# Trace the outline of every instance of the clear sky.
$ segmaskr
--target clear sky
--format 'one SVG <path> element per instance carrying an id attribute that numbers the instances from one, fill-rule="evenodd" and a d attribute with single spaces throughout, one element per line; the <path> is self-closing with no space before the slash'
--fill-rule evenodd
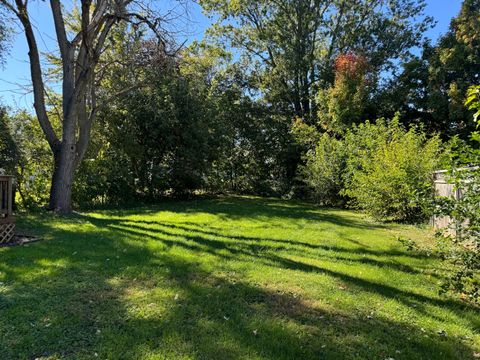
<path id="1" fill-rule="evenodd" d="M 32 100 L 30 95 L 24 94 L 29 91 L 29 67 L 27 59 L 27 55 L 28 51 L 25 39 L 19 28 L 18 33 L 14 38 L 11 45 L 10 53 L 3 68 L 0 68 L 0 103 L 7 105 L 13 108 L 32 108 Z M 435 41 L 438 37 L 446 32 L 450 23 L 451 18 L 458 14 L 462 0 L 427 0 L 426 14 L 435 18 L 437 25 L 427 33 L 428 37 Z M 51 51 L 55 50 L 53 26 L 48 2 L 41 1 L 31 3 L 31 18 L 36 20 L 35 25 L 39 35 L 37 39 L 41 51 Z M 204 31 L 209 25 L 209 19 L 203 15 L 200 8 L 197 5 L 193 4 L 189 6 L 188 19 L 184 20 L 185 33 L 188 39 L 198 39 L 202 37 Z"/>

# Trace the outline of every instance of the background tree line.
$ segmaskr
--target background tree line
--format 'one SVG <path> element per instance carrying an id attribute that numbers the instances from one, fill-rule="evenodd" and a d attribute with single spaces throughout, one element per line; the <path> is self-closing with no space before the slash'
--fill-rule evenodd
<path id="1" fill-rule="evenodd" d="M 153 201 L 167 195 L 184 196 L 200 192 L 227 192 L 273 196 L 308 198 L 323 204 L 360 207 L 381 218 L 415 221 L 428 215 L 423 204 L 433 196 L 427 185 L 431 171 L 447 164 L 453 136 L 469 142 L 470 133 L 474 130 L 473 112 L 464 105 L 469 87 L 479 83 L 479 0 L 465 0 L 460 13 L 452 22 L 449 30 L 435 45 L 425 41 L 424 34 L 434 20 L 424 15 L 425 1 L 343 0 L 249 1 L 201 0 L 204 11 L 216 19 L 204 39 L 180 48 L 160 42 L 147 22 L 123 22 L 111 28 L 96 64 L 95 91 L 95 121 L 91 124 L 89 145 L 78 164 L 71 194 L 75 206 Z M 55 162 L 36 116 L 23 111 L 1 112 L 0 124 L 2 128 L 1 167 L 18 176 L 19 206 L 32 207 L 45 205 L 51 197 L 51 177 Z M 49 94 L 45 109 L 54 132 L 60 134 L 65 127 L 61 95 Z M 65 17 L 67 31 L 75 31 L 81 25 L 81 9 Z M 48 58 L 55 66 L 47 71 L 62 78 L 62 58 L 53 54 Z M 368 184 L 383 184 L 385 188 L 368 188 Z M 92 98 L 86 97 L 87 109 L 92 109 Z M 418 56 L 413 50 L 423 49 Z"/>

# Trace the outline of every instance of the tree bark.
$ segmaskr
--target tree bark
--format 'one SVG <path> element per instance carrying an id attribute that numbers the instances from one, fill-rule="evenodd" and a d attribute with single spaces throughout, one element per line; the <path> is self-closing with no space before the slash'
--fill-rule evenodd
<path id="1" fill-rule="evenodd" d="M 50 210 L 54 211 L 61 214 L 65 214 L 72 211 L 72 188 L 75 171 L 75 145 L 62 144 L 59 150 L 54 155 L 54 169 L 52 179 L 50 194 L 50 202 L 49 206 Z"/>

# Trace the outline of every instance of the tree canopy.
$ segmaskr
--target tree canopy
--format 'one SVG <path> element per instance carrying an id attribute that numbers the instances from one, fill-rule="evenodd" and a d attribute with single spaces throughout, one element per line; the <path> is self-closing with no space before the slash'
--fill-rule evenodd
<path id="1" fill-rule="evenodd" d="M 280 1 L 270 0 L 252 1 L 216 0 L 201 0 L 200 3 L 209 14 L 218 16 L 218 20 L 211 29 L 211 35 L 221 39 L 246 57 L 252 85 L 276 110 L 289 115 L 295 115 L 310 123 L 314 122 L 316 115 L 315 97 L 318 90 L 332 85 L 334 80 L 333 65 L 338 56 L 351 52 L 361 54 L 366 57 L 370 70 L 378 79 L 381 72 L 390 70 L 398 60 L 408 57 L 411 48 L 420 44 L 423 32 L 430 26 L 432 19 L 423 15 L 425 5 L 424 1 L 399 0 L 392 1 L 376 0 L 341 0 L 312 0 Z"/>
<path id="2" fill-rule="evenodd" d="M 164 196 L 189 196 L 193 194 L 229 192 L 312 199 L 327 204 L 347 206 L 361 193 L 343 191 L 349 180 L 345 167 L 352 147 L 347 148 L 348 139 L 368 122 L 386 125 L 367 127 L 376 131 L 393 125 L 416 140 L 401 139 L 394 145 L 387 141 L 375 160 L 394 168 L 401 160 L 413 170 L 412 161 L 424 161 L 421 156 L 408 157 L 422 151 L 424 143 L 441 137 L 441 150 L 448 151 L 455 135 L 468 143 L 475 124 L 473 120 L 478 92 L 467 90 L 479 83 L 479 0 L 465 0 L 449 29 L 436 43 L 426 41 L 425 32 L 435 21 L 425 13 L 426 1 L 402 0 L 199 0 L 204 13 L 211 18 L 211 25 L 203 38 L 191 39 L 189 35 L 175 33 L 178 23 L 158 2 L 98 0 L 78 2 L 76 6 L 53 0 L 46 4 L 52 12 L 57 51 L 44 56 L 38 48 L 31 2 L 0 0 L 2 11 L 16 20 L 23 30 L 29 47 L 35 116 L 19 109 L 5 113 L 4 123 L 17 150 L 12 170 L 16 173 L 25 206 L 43 205 L 48 198 L 49 208 L 67 212 L 74 206 L 141 201 L 155 201 Z M 411 199 L 412 194 L 428 194 L 422 189 L 405 191 L 401 202 L 419 204 L 421 199 Z M 395 152 L 389 146 L 398 150 L 398 157 L 390 162 L 379 157 Z M 62 85 L 61 91 L 54 92 L 48 79 Z"/>
<path id="3" fill-rule="evenodd" d="M 446 34 L 442 36 L 436 45 L 426 44 L 421 56 L 403 65 L 403 72 L 391 85 L 391 98 L 393 103 L 389 105 L 392 112 L 402 110 L 405 121 L 424 124 L 431 131 L 438 131 L 446 138 L 450 136 L 457 135 L 467 138 L 474 127 L 472 120 L 471 112 L 464 106 L 467 91 L 469 87 L 480 83 L 480 19 L 478 15 L 480 11 L 480 0 L 465 0 L 462 5 L 460 13 L 452 19 L 449 30 Z"/>

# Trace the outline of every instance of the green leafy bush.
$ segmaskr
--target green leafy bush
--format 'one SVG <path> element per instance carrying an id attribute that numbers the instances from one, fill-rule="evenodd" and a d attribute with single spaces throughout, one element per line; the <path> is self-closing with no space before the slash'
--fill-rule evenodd
<path id="1" fill-rule="evenodd" d="M 475 111 L 474 116 L 474 121 L 478 123 L 480 120 L 480 86 L 473 86 L 471 87 L 470 87 L 467 93 L 467 99 L 466 104 L 469 110 Z"/>
<path id="2" fill-rule="evenodd" d="M 15 171 L 15 167 L 18 161 L 18 148 L 12 136 L 12 131 L 9 125 L 6 110 L 0 107 L 0 174 L 2 171 L 12 175 Z"/>
<path id="3" fill-rule="evenodd" d="M 344 198 L 340 194 L 343 187 L 343 174 L 345 167 L 346 155 L 343 142 L 325 133 L 320 138 L 314 150 L 308 151 L 306 155 L 306 165 L 302 167 L 301 172 L 306 183 L 312 191 L 313 197 L 315 201 L 322 205 L 330 205 L 335 206 L 342 205 Z"/>
<path id="4" fill-rule="evenodd" d="M 32 209 L 40 207 L 44 205 L 48 202 L 51 176 L 51 170 L 53 167 L 53 163 L 50 149 L 36 118 L 24 111 L 20 111 L 9 116 L 8 121 L 11 131 L 12 137 L 17 147 L 18 155 L 15 170 L 11 173 L 16 176 L 16 184 L 17 196 L 16 203 L 19 207 Z"/>
<path id="5" fill-rule="evenodd" d="M 377 219 L 412 222 L 422 220 L 427 216 L 429 205 L 433 199 L 432 172 L 439 166 L 442 155 L 442 149 L 441 142 L 438 136 L 429 137 L 420 129 L 416 128 L 406 129 L 400 125 L 397 117 L 390 121 L 380 119 L 375 124 L 368 122 L 354 127 L 346 133 L 346 151 L 348 155 L 344 177 L 345 187 L 342 193 L 350 198 L 350 204 L 357 208 L 362 209 Z"/>

